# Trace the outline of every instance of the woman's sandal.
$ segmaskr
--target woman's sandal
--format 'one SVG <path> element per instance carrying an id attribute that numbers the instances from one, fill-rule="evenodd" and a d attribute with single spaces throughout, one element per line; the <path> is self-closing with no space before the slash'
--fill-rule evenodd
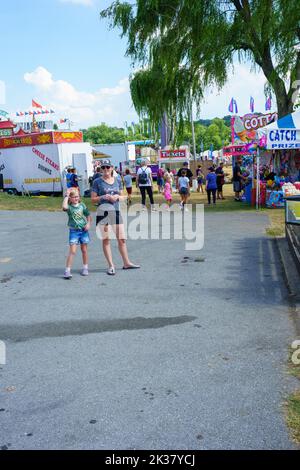
<path id="1" fill-rule="evenodd" d="M 116 274 L 115 267 L 109 267 L 107 270 L 107 274 L 110 275 L 114 275 Z"/>
<path id="2" fill-rule="evenodd" d="M 134 265 L 135 264 L 125 267 L 124 265 L 123 270 L 134 269 L 138 269 L 141 267 L 138 265 Z"/>

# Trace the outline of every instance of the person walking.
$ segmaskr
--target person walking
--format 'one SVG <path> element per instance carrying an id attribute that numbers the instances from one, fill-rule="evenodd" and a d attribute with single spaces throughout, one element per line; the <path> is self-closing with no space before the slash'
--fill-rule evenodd
<path id="1" fill-rule="evenodd" d="M 178 180 L 182 175 L 183 170 L 185 172 L 185 176 L 189 178 L 189 187 L 192 187 L 192 182 L 193 174 L 191 170 L 188 168 L 189 164 L 188 162 L 184 162 L 182 168 L 179 169 L 177 173 L 176 182 L 177 189 L 179 189 L 178 186 Z"/>
<path id="2" fill-rule="evenodd" d="M 200 165 L 198 165 L 198 167 L 196 171 L 197 181 L 197 192 L 202 192 L 200 193 L 204 194 L 203 183 L 205 178 L 202 170 L 202 166 Z"/>
<path id="3" fill-rule="evenodd" d="M 185 206 L 187 202 L 189 195 L 189 185 L 190 181 L 188 177 L 187 178 L 187 174 L 186 170 L 182 170 L 181 175 L 178 179 L 178 187 L 181 200 L 180 206 L 183 211 L 188 211 L 188 210 Z"/>
<path id="4" fill-rule="evenodd" d="M 164 172 L 163 168 L 159 168 L 157 172 L 157 181 L 158 193 L 161 193 L 163 191 L 164 181 Z"/>
<path id="5" fill-rule="evenodd" d="M 235 201 L 241 201 L 240 192 L 241 194 L 242 188 L 242 181 L 246 179 L 242 174 L 241 166 L 242 160 L 239 156 L 236 160 L 233 170 L 233 187 L 235 194 Z"/>
<path id="6" fill-rule="evenodd" d="M 136 179 L 136 183 L 137 187 L 139 187 L 141 193 L 143 210 L 146 210 L 146 191 L 149 197 L 152 210 L 153 211 L 155 210 L 153 206 L 154 205 L 153 192 L 153 181 L 151 168 L 149 168 L 147 164 L 147 160 L 143 160 L 139 169 L 138 170 Z"/>
<path id="7" fill-rule="evenodd" d="M 128 168 L 125 170 L 125 174 L 123 178 L 125 187 L 127 192 L 128 198 L 128 205 L 131 204 L 132 190 L 132 177 L 130 173 L 130 171 Z"/>
<path id="8" fill-rule="evenodd" d="M 213 204 L 216 204 L 216 200 L 217 180 L 217 176 L 215 172 L 215 168 L 210 166 L 209 171 L 209 172 L 206 177 L 206 187 L 208 202 L 208 204 L 211 204 L 211 194 L 213 198 Z"/>
<path id="9" fill-rule="evenodd" d="M 168 207 L 169 209 L 172 201 L 172 191 L 171 180 L 170 176 L 166 179 L 164 187 L 164 196 L 166 201 L 168 205 Z"/>
<path id="10" fill-rule="evenodd" d="M 94 181 L 91 196 L 91 202 L 98 205 L 96 221 L 97 229 L 99 228 L 102 241 L 103 252 L 108 264 L 107 275 L 115 275 L 116 272 L 112 257 L 109 234 L 109 227 L 111 227 L 117 237 L 119 251 L 123 261 L 123 270 L 140 268 L 140 266 L 131 262 L 128 256 L 124 225 L 120 209 L 119 201 L 127 197 L 122 195 L 122 185 L 119 179 L 113 176 L 113 167 L 109 160 L 103 160 L 100 167 L 103 171 L 103 176 Z"/>
<path id="11" fill-rule="evenodd" d="M 215 172 L 217 176 L 217 199 L 221 199 L 224 200 L 225 198 L 223 195 L 223 186 L 225 182 L 225 175 L 223 167 L 224 165 L 222 161 L 219 166 L 216 168 Z"/>

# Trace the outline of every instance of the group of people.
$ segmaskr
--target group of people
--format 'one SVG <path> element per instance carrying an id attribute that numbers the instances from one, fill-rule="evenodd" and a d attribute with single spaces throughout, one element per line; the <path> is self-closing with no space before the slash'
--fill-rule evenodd
<path id="1" fill-rule="evenodd" d="M 140 268 L 140 266 L 131 262 L 128 255 L 123 221 L 120 209 L 120 201 L 125 200 L 131 203 L 133 180 L 130 170 L 126 169 L 123 179 L 113 166 L 109 160 L 103 160 L 92 178 L 91 201 L 97 206 L 96 225 L 101 235 L 103 252 L 108 264 L 107 274 L 112 275 L 116 274 L 111 252 L 109 232 L 111 226 L 117 238 L 119 251 L 123 261 L 123 270 Z M 71 269 L 78 245 L 81 246 L 83 266 L 81 273 L 84 277 L 88 275 L 88 255 L 87 248 L 90 241 L 89 231 L 92 223 L 92 217 L 87 207 L 80 199 L 76 169 L 68 169 L 67 176 L 67 190 L 63 201 L 62 208 L 68 215 L 69 237 L 69 250 L 64 275 L 65 279 L 72 279 Z M 217 198 L 224 199 L 222 188 L 225 176 L 222 162 L 218 168 L 210 167 L 209 172 L 205 178 L 200 164 L 197 169 L 197 191 L 204 193 L 203 184 L 205 180 L 208 200 L 208 204 L 211 204 L 211 197 L 215 205 Z M 148 161 L 144 159 L 136 175 L 136 185 L 140 190 L 143 210 L 146 210 L 146 195 L 148 195 L 152 210 L 155 212 L 153 192 L 153 178 L 151 169 L 148 165 Z M 188 162 L 184 162 L 182 167 L 178 171 L 175 177 L 175 185 L 180 195 L 181 201 L 181 210 L 187 211 L 186 205 L 189 197 L 193 179 L 193 173 L 189 168 Z M 168 167 L 166 170 L 158 175 L 158 185 L 165 198 L 169 207 L 172 199 L 174 176 Z M 126 189 L 127 195 L 123 195 L 123 184 Z M 236 184 L 235 189 L 239 190 Z"/>
<path id="2" fill-rule="evenodd" d="M 102 161 L 100 170 L 101 176 L 95 177 L 93 183 L 91 195 L 91 201 L 98 206 L 96 216 L 96 225 L 99 229 L 101 234 L 103 252 L 108 264 L 107 275 L 115 275 L 116 272 L 112 257 L 109 234 L 109 227 L 112 227 L 118 241 L 118 248 L 123 261 L 123 269 L 125 270 L 141 268 L 140 266 L 131 262 L 128 255 L 126 243 L 125 231 L 119 204 L 126 197 L 122 193 L 122 183 L 120 178 L 115 177 L 113 167 L 109 160 Z M 71 269 L 78 244 L 81 247 L 83 266 L 81 273 L 84 277 L 89 274 L 88 267 L 88 252 L 87 248 L 90 241 L 89 231 L 92 223 L 92 218 L 88 209 L 84 203 L 80 200 L 79 192 L 73 187 L 67 189 L 62 206 L 63 211 L 67 212 L 68 217 L 69 235 L 69 248 L 64 275 L 64 279 L 72 279 Z"/>

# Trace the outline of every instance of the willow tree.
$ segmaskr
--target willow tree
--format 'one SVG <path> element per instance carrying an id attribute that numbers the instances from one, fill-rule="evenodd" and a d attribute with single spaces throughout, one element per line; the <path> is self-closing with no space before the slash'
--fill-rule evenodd
<path id="1" fill-rule="evenodd" d="M 101 11 L 101 17 L 109 19 L 111 28 L 120 28 L 122 36 L 128 40 L 126 53 L 132 60 L 134 66 L 140 69 L 130 77 L 131 92 L 134 105 L 138 113 L 148 113 L 153 120 L 158 121 L 166 109 L 181 120 L 189 110 L 191 96 L 196 102 L 201 100 L 204 88 L 209 85 L 215 85 L 220 88 L 226 83 L 229 71 L 236 60 L 250 62 L 254 68 L 262 70 L 266 78 L 267 89 L 275 94 L 279 117 L 292 112 L 295 95 L 300 83 L 300 50 L 296 47 L 300 42 L 300 0 L 136 0 L 134 4 L 115 0 L 108 9 Z"/>

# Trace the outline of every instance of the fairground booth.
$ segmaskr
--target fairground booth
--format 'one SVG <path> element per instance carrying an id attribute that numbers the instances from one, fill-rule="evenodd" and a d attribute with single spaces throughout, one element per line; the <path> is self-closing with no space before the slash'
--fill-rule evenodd
<path id="1" fill-rule="evenodd" d="M 265 204 L 265 192 L 256 191 L 257 171 L 257 151 L 258 147 L 257 130 L 262 127 L 277 119 L 277 113 L 270 113 L 264 114 L 253 113 L 242 116 L 233 116 L 231 119 L 231 145 L 223 148 L 223 153 L 224 157 L 228 156 L 232 158 L 232 167 L 235 166 L 237 159 L 241 159 L 242 162 L 241 167 L 242 173 L 245 179 L 244 182 L 242 200 L 253 205 Z M 267 152 L 261 150 L 260 155 L 261 161 L 268 159 Z"/>
<path id="2" fill-rule="evenodd" d="M 258 132 L 260 139 L 263 140 L 265 147 L 270 155 L 269 169 L 265 169 L 266 175 L 262 174 L 262 184 L 266 185 L 267 189 L 269 205 L 276 204 L 278 200 L 282 200 L 286 207 L 286 220 L 287 224 L 297 226 L 297 232 L 299 237 L 300 213 L 300 112 L 294 112 L 263 128 Z M 273 177 L 271 178 L 267 171 L 271 171 Z"/>

